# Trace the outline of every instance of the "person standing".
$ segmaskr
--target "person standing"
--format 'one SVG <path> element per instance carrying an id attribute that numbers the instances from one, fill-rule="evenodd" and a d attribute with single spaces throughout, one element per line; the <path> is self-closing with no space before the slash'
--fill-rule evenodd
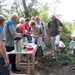
<path id="1" fill-rule="evenodd" d="M 42 39 L 42 35 L 44 34 L 43 30 L 41 28 L 37 27 L 35 21 L 31 20 L 29 24 L 31 28 L 31 30 L 32 42 L 37 44 L 38 46 L 38 48 L 35 56 L 40 58 L 43 57 L 43 51 L 45 47 L 44 43 Z"/>
<path id="2" fill-rule="evenodd" d="M 40 17 L 38 16 L 35 17 L 36 25 L 41 28 L 42 28 L 43 32 L 44 30 L 44 35 L 42 37 L 43 41 L 44 41 L 47 35 L 47 33 L 46 28 L 44 23 L 40 21 Z"/>
<path id="3" fill-rule="evenodd" d="M 4 31 L 3 29 L 5 24 L 5 17 L 2 15 L 0 15 L 0 75 L 10 75 L 10 69 L 8 56 L 7 56 L 5 47 L 4 42 L 5 42 Z"/>
<path id="4" fill-rule="evenodd" d="M 23 34 L 23 33 L 30 34 L 29 27 L 29 23 L 30 19 L 28 18 L 26 18 L 25 21 L 25 23 L 24 23 L 19 26 L 18 25 L 19 32 Z"/>
<path id="5" fill-rule="evenodd" d="M 25 21 L 25 20 L 22 16 L 19 20 L 19 25 L 18 23 L 16 27 L 18 27 L 26 22 Z"/>
<path id="6" fill-rule="evenodd" d="M 19 31 L 20 26 L 21 26 L 25 23 L 25 19 L 23 17 L 19 19 L 19 24 L 17 24 L 16 29 L 17 32 L 20 33 L 20 29 Z"/>
<path id="7" fill-rule="evenodd" d="M 24 23 L 18 27 L 19 32 L 23 34 L 28 34 L 28 41 L 31 42 L 30 29 L 29 25 L 30 19 L 31 18 L 26 18 L 25 21 L 25 23 Z"/>
<path id="8" fill-rule="evenodd" d="M 13 41 L 14 36 L 21 36 L 21 33 L 17 33 L 15 28 L 14 24 L 17 22 L 18 18 L 16 14 L 12 14 L 9 21 L 8 19 L 6 22 L 5 28 L 3 29 L 5 29 L 5 33 L 6 41 L 5 40 L 6 51 L 9 52 L 13 50 L 14 50 L 14 39 Z M 9 55 L 9 60 L 11 65 L 11 69 L 13 72 L 16 71 L 21 71 L 17 69 L 16 66 L 16 55 L 14 53 L 13 55 Z"/>
<path id="9" fill-rule="evenodd" d="M 48 26 L 48 38 L 50 42 L 51 40 L 52 49 L 52 53 L 54 57 L 55 55 L 55 50 L 59 51 L 60 53 L 59 49 L 59 45 L 60 37 L 60 33 L 63 29 L 64 27 L 60 20 L 55 17 L 57 16 L 53 15 L 52 15 L 51 19 L 53 20 L 49 21 Z M 61 27 L 62 28 L 59 27 L 60 25 Z"/>

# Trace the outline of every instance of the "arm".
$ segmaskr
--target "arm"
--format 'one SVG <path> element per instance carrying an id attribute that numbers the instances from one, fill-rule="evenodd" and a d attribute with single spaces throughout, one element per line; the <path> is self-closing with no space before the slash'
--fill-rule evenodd
<path id="1" fill-rule="evenodd" d="M 16 36 L 21 36 L 22 34 L 21 33 L 17 33 L 16 30 L 13 25 L 10 25 L 9 28 L 9 30 L 11 34 L 13 37 Z"/>
<path id="2" fill-rule="evenodd" d="M 50 42 L 50 23 L 48 23 L 48 39 Z"/>
<path id="3" fill-rule="evenodd" d="M 61 30 L 65 29 L 64 28 L 64 27 L 63 25 Z"/>
<path id="4" fill-rule="evenodd" d="M 8 66 L 9 62 L 8 57 L 6 53 L 6 50 L 4 45 L 4 41 L 0 40 L 0 51 L 3 57 L 4 57 L 5 63 L 4 67 Z"/>
<path id="5" fill-rule="evenodd" d="M 48 37 L 50 37 L 50 28 L 48 28 Z"/>
<path id="6" fill-rule="evenodd" d="M 42 33 L 37 36 L 40 37 L 44 35 L 44 32 L 41 28 L 40 30 Z"/>
<path id="7" fill-rule="evenodd" d="M 50 28 L 48 28 L 48 39 L 50 42 Z"/>
<path id="8" fill-rule="evenodd" d="M 36 38 L 43 36 L 44 34 L 43 29 L 42 32 L 40 35 L 33 35 L 31 32 L 31 37 Z"/>
<path id="9" fill-rule="evenodd" d="M 31 37 L 36 38 L 36 36 L 32 33 L 32 29 L 30 33 Z"/>
<path id="10" fill-rule="evenodd" d="M 30 34 L 29 27 L 27 24 L 25 27 L 25 32 L 26 34 Z"/>
<path id="11" fill-rule="evenodd" d="M 60 21 L 60 26 L 62 27 L 61 30 L 65 29 L 64 28 L 64 26 Z"/>
<path id="12" fill-rule="evenodd" d="M 19 33 L 16 33 L 11 35 L 14 37 L 15 36 L 21 36 L 23 34 Z"/>
<path id="13" fill-rule="evenodd" d="M 64 29 L 64 25 L 60 22 L 60 24 L 61 28 L 58 28 L 59 33 L 60 32 Z"/>

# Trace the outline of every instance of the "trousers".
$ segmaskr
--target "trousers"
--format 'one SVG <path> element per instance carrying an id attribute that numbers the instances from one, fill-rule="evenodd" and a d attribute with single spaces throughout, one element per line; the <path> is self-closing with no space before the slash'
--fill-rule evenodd
<path id="1" fill-rule="evenodd" d="M 4 63 L 4 58 L 0 58 L 0 75 L 10 75 L 10 65 L 9 65 L 6 67 L 4 67 L 5 61 Z"/>
<path id="2" fill-rule="evenodd" d="M 11 65 L 11 68 L 12 70 L 16 69 L 16 55 L 14 54 L 10 55 L 9 53 L 9 61 Z M 10 47 L 6 46 L 6 51 L 9 52 L 15 49 L 13 48 L 15 47 Z"/>
<path id="3" fill-rule="evenodd" d="M 59 45 L 60 37 L 60 35 L 58 35 L 54 37 L 51 37 L 51 40 L 52 50 L 56 50 L 56 45 Z"/>

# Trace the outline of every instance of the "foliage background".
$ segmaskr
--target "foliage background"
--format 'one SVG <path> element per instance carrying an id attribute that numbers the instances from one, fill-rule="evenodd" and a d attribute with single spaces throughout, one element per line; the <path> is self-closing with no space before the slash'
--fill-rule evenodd
<path id="1" fill-rule="evenodd" d="M 45 22 L 46 28 L 49 21 L 50 21 L 50 17 L 48 13 L 49 12 L 50 14 L 49 9 L 53 10 L 51 9 L 54 9 L 53 14 L 55 14 L 57 17 L 58 18 L 61 20 L 64 26 L 64 30 L 60 33 L 61 37 L 61 40 L 65 43 L 66 47 L 66 52 L 61 54 L 62 55 L 57 55 L 57 59 L 61 61 L 61 63 L 69 62 L 72 57 L 70 56 L 71 52 L 70 48 L 69 47 L 70 42 L 71 40 L 70 36 L 74 30 L 75 28 L 73 24 L 74 23 L 63 21 L 59 18 L 63 16 L 59 14 L 57 14 L 57 9 L 59 8 L 55 7 L 52 6 L 60 3 L 56 1 L 58 0 L 55 1 L 57 2 L 54 2 L 50 5 L 49 6 L 46 4 L 42 4 L 38 3 L 38 0 L 31 0 L 29 1 L 31 2 L 27 2 L 30 0 L 14 0 L 15 1 L 10 3 L 10 1 L 14 1 L 12 0 L 0 0 L 0 14 L 2 14 L 7 18 L 5 19 L 9 19 L 10 15 L 13 13 L 17 13 L 20 19 L 20 17 L 22 17 L 27 18 L 27 17 L 31 18 L 31 16 L 40 16 L 42 22 L 43 20 L 44 24 Z M 49 41 L 48 42 L 48 38 L 47 37 L 45 43 L 47 47 L 45 48 L 47 49 L 51 49 L 51 45 Z M 10 9 L 7 8 L 10 7 Z M 65 61 L 66 60 L 68 61 Z"/>

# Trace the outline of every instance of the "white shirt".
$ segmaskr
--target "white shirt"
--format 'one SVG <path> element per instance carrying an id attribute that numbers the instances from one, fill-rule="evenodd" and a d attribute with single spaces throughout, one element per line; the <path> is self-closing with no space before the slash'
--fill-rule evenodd
<path id="1" fill-rule="evenodd" d="M 46 38 L 47 34 L 45 24 L 42 22 L 41 21 L 38 25 L 36 22 L 36 26 L 42 28 L 42 29 L 44 32 L 44 38 Z"/>

